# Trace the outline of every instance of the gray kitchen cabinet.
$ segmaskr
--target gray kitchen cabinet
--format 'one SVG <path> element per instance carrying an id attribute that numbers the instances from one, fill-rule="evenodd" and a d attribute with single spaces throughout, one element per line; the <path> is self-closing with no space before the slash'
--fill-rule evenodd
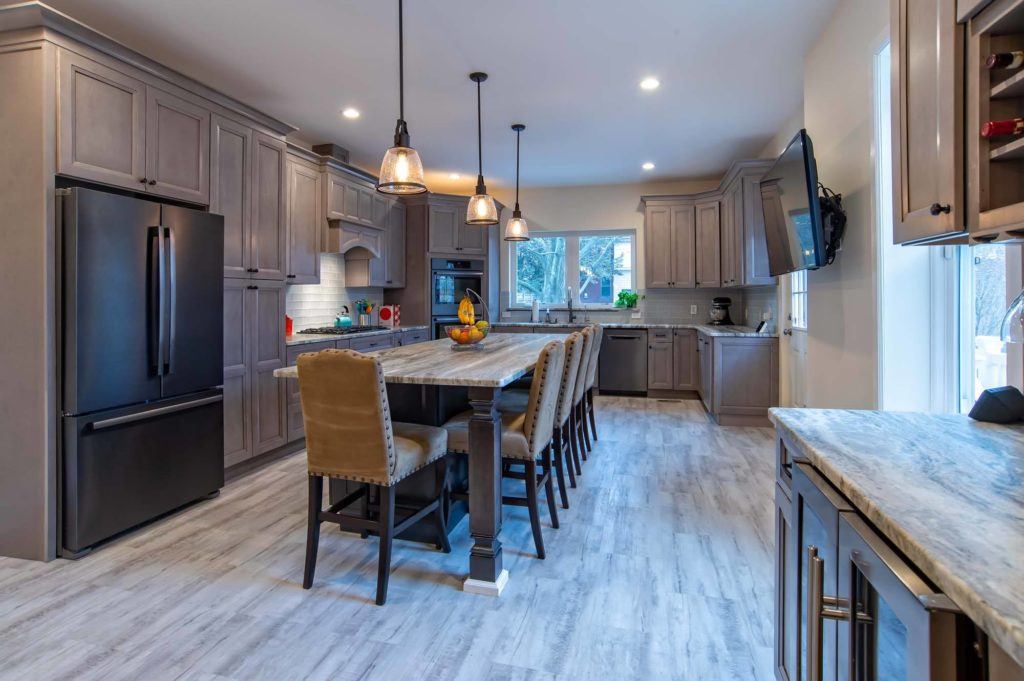
<path id="1" fill-rule="evenodd" d="M 361 352 L 369 352 L 393 347 L 392 334 L 379 334 L 367 337 L 351 339 L 350 344 L 351 349 Z"/>
<path id="2" fill-rule="evenodd" d="M 676 329 L 672 332 L 673 352 L 673 389 L 677 391 L 692 391 L 697 390 L 699 383 L 699 354 L 697 350 L 697 331 L 693 329 Z"/>
<path id="3" fill-rule="evenodd" d="M 705 408 L 709 413 L 712 411 L 714 386 L 713 373 L 713 363 L 714 347 L 711 336 L 698 332 L 699 374 L 699 395 Z"/>
<path id="4" fill-rule="evenodd" d="M 702 355 L 702 396 L 705 400 L 705 405 L 716 421 L 723 425 L 768 425 L 767 414 L 769 408 L 778 405 L 779 362 L 778 355 L 778 339 L 771 337 L 754 337 L 721 336 L 708 338 L 701 348 L 702 353 L 711 348 L 710 354 Z"/>
<path id="5" fill-rule="evenodd" d="M 254 135 L 254 148 L 252 156 L 252 206 L 251 211 L 252 233 L 250 241 L 250 274 L 253 279 L 284 280 L 287 268 L 286 217 L 286 145 L 284 141 L 256 131 Z"/>
<path id="6" fill-rule="evenodd" d="M 453 196 L 450 201 L 447 196 L 439 199 L 432 197 L 428 206 L 428 248 L 430 253 L 460 255 L 471 255 L 486 256 L 488 251 L 488 228 L 465 224 L 465 216 L 467 201 Z"/>
<path id="7" fill-rule="evenodd" d="M 287 429 L 285 403 L 285 382 L 273 377 L 273 371 L 286 365 L 286 352 L 283 328 L 285 312 L 286 289 L 283 282 L 273 281 L 251 282 L 246 289 L 251 298 L 251 317 L 248 330 L 251 347 L 250 370 L 252 375 L 253 441 L 253 454 L 257 455 L 284 445 L 287 440 Z"/>
<path id="8" fill-rule="evenodd" d="M 252 437 L 250 333 L 251 297 L 247 281 L 240 279 L 224 279 L 224 340 L 223 355 L 224 455 L 226 468 L 252 457 Z"/>
<path id="9" fill-rule="evenodd" d="M 387 225 L 387 215 L 390 203 L 388 197 L 380 195 L 368 181 L 334 172 L 326 172 L 324 176 L 324 186 L 327 220 L 340 220 L 364 226 L 384 229 Z"/>
<path id="10" fill-rule="evenodd" d="M 894 223 L 894 243 L 918 242 L 957 235 L 965 230 L 964 187 L 964 26 L 956 21 L 956 0 L 891 0 L 892 108 L 892 140 Z M 969 134 L 977 135 L 976 127 Z"/>
<path id="11" fill-rule="evenodd" d="M 147 190 L 161 195 L 201 204 L 208 204 L 210 193 L 209 162 L 209 139 L 211 115 L 209 110 L 154 87 L 147 87 L 146 139 L 146 164 Z"/>
<path id="12" fill-rule="evenodd" d="M 647 384 L 648 390 L 673 390 L 673 339 L 671 330 L 652 330 L 648 332 L 649 343 L 648 348 L 648 380 Z"/>
<path id="13" fill-rule="evenodd" d="M 298 380 L 286 380 L 286 387 L 287 433 L 287 442 L 292 442 L 304 438 L 304 429 Z M 328 349 L 334 349 L 337 345 L 337 341 L 325 341 L 321 342 L 301 344 L 287 347 L 286 352 L 286 366 L 294 366 L 299 355 L 305 353 L 313 353 Z"/>
<path id="14" fill-rule="evenodd" d="M 58 173 L 138 191 L 144 191 L 146 181 L 146 85 L 141 81 L 70 51 L 61 49 L 59 53 L 59 92 Z"/>
<path id="15" fill-rule="evenodd" d="M 795 592 L 795 579 L 796 571 L 791 565 L 794 546 L 792 523 L 792 502 L 788 490 L 781 482 L 775 484 L 775 573 L 776 595 L 774 614 L 774 667 L 776 678 L 785 681 L 796 681 L 797 658 L 796 639 L 797 631 L 796 612 L 790 603 Z"/>
<path id="16" fill-rule="evenodd" d="M 693 288 L 696 284 L 696 250 L 695 217 L 693 204 L 656 201 L 645 201 L 645 223 L 644 227 L 646 288 Z"/>
<path id="17" fill-rule="evenodd" d="M 721 286 L 720 231 L 720 204 L 718 200 L 699 203 L 695 206 L 696 234 L 695 240 L 696 246 L 696 253 L 695 286 L 706 288 L 716 288 Z"/>
<path id="18" fill-rule="evenodd" d="M 384 283 L 384 288 L 403 288 L 406 284 L 406 220 L 407 210 L 404 204 L 399 201 L 389 202 L 388 222 L 387 226 L 385 251 L 386 257 Z"/>
<path id="19" fill-rule="evenodd" d="M 429 329 L 424 328 L 422 329 L 415 329 L 403 331 L 401 334 L 401 345 L 409 345 L 429 341 Z"/>
<path id="20" fill-rule="evenodd" d="M 214 114 L 211 124 L 211 162 L 210 212 L 224 215 L 225 250 L 224 277 L 249 278 L 251 250 L 251 198 L 250 194 L 253 144 L 253 132 L 251 128 Z"/>
<path id="21" fill-rule="evenodd" d="M 458 231 L 458 251 L 463 255 L 486 255 L 488 251 L 488 227 L 484 226 L 470 225 L 465 223 L 464 218 L 459 220 Z"/>
<path id="22" fill-rule="evenodd" d="M 292 284 L 315 284 L 320 282 L 320 262 L 319 258 L 322 229 L 320 217 L 321 200 L 320 191 L 321 185 L 319 168 L 305 161 L 289 155 L 287 161 L 287 269 L 286 280 Z"/>
<path id="23" fill-rule="evenodd" d="M 737 180 L 726 190 L 721 204 L 720 227 L 721 261 L 721 286 L 726 287 L 733 287 L 742 285 L 743 281 L 742 272 L 742 241 L 743 219 L 742 184 L 741 180 Z"/>
<path id="24" fill-rule="evenodd" d="M 759 177 L 767 170 L 768 164 L 755 169 L 757 176 L 743 176 L 742 181 L 742 191 L 738 196 L 742 201 L 742 209 L 741 213 L 743 222 L 742 239 L 743 258 L 741 262 L 742 280 L 746 286 L 770 286 L 776 283 L 769 269 L 768 255 L 765 232 L 765 226 Z"/>

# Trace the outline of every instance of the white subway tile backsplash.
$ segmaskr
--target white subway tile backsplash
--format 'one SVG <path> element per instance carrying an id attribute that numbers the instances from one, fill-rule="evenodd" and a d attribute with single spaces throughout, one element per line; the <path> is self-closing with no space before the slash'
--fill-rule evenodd
<path id="1" fill-rule="evenodd" d="M 316 285 L 290 285 L 287 292 L 286 312 L 293 320 L 293 327 L 296 332 L 307 328 L 332 325 L 337 314 L 341 311 L 343 306 L 348 306 L 354 321 L 358 323 L 354 300 L 367 299 L 379 305 L 383 302 L 383 291 L 379 288 L 346 288 L 345 283 L 344 257 L 340 254 L 321 254 L 321 282 Z M 371 323 L 377 324 L 376 310 L 372 315 Z"/>

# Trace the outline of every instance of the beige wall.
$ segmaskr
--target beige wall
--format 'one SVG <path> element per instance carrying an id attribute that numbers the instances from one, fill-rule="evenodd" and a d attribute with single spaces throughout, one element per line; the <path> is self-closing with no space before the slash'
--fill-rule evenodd
<path id="1" fill-rule="evenodd" d="M 644 254 L 643 227 L 643 215 L 640 211 L 640 197 L 644 195 L 694 193 L 717 188 L 720 177 L 705 179 L 610 185 L 527 188 L 520 190 L 520 205 L 532 230 L 635 229 L 637 234 L 637 276 L 638 288 L 643 288 L 645 281 L 643 263 Z M 515 202 L 514 191 L 494 188 L 494 197 L 507 206 L 502 216 L 502 228 L 510 216 Z M 502 292 L 507 292 L 508 248 L 503 247 L 501 256 Z"/>
<path id="2" fill-rule="evenodd" d="M 877 360 L 875 244 L 876 232 L 873 189 L 873 58 L 887 32 L 889 20 L 889 0 L 842 0 L 819 40 L 805 58 L 804 123 L 814 144 L 820 182 L 842 194 L 848 220 L 842 251 L 833 265 L 808 274 L 807 405 L 813 407 L 848 408 L 874 408 L 877 400 Z"/>

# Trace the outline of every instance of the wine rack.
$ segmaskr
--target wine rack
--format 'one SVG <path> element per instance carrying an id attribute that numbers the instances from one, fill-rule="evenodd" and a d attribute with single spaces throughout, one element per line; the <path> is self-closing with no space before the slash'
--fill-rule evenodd
<path id="1" fill-rule="evenodd" d="M 1010 69 L 988 69 L 985 62 L 990 54 L 1024 50 L 1024 0 L 994 0 L 969 22 L 966 62 L 966 108 L 968 232 L 972 243 L 1024 241 L 1024 136 L 982 137 L 981 130 L 985 122 L 1024 117 L 1024 68 Z"/>

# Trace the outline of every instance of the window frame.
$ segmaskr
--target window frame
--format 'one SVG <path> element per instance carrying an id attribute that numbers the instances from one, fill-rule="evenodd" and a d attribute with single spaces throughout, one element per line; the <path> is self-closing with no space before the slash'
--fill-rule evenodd
<path id="1" fill-rule="evenodd" d="M 803 331 L 808 330 L 808 292 L 807 269 L 792 272 L 790 278 L 790 321 L 791 328 Z"/>
<path id="2" fill-rule="evenodd" d="M 585 303 L 579 300 L 578 280 L 579 270 L 579 239 L 585 237 L 628 236 L 632 242 L 630 263 L 631 291 L 637 292 L 637 231 L 631 228 L 609 229 L 531 231 L 531 237 L 554 238 L 562 238 L 566 239 L 565 273 L 568 287 L 571 280 L 577 298 L 573 305 L 574 309 L 603 310 L 617 310 L 613 303 Z M 507 310 L 529 310 L 532 306 L 517 303 L 518 278 L 517 247 L 521 242 L 509 242 L 508 246 L 509 278 L 508 282 L 509 298 Z M 554 302 L 540 302 L 541 307 L 545 309 L 560 310 L 568 309 L 568 301 L 564 300 Z"/>

